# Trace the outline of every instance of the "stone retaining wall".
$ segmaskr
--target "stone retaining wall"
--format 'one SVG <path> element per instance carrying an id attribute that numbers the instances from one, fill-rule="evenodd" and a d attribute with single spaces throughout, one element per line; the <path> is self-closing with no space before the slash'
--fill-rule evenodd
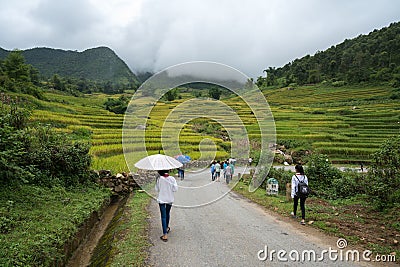
<path id="1" fill-rule="evenodd" d="M 124 172 L 115 174 L 112 174 L 110 170 L 101 170 L 95 172 L 98 177 L 97 180 L 98 183 L 107 187 L 111 189 L 114 195 L 127 195 L 136 189 L 140 189 L 140 187 L 154 180 L 157 175 L 158 175 L 156 171 L 146 171 L 140 170 L 136 173 L 128 173 Z"/>

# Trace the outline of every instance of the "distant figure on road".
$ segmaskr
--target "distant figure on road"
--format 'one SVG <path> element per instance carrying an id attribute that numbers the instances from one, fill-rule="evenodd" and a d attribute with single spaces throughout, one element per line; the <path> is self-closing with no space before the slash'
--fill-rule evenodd
<path id="1" fill-rule="evenodd" d="M 364 170 L 362 161 L 360 164 L 360 169 L 362 173 Z"/>
<path id="2" fill-rule="evenodd" d="M 248 165 L 250 166 L 252 163 L 253 159 L 250 157 L 248 160 Z"/>
<path id="3" fill-rule="evenodd" d="M 178 186 L 176 181 L 174 177 L 169 175 L 167 169 L 162 171 L 158 171 L 160 176 L 157 179 L 155 187 L 155 191 L 158 192 L 158 196 L 157 200 L 160 209 L 162 226 L 163 234 L 160 238 L 162 241 L 167 242 L 169 237 L 167 235 L 170 231 L 169 223 L 170 219 L 170 212 L 172 205 L 174 201 L 174 192 L 178 191 Z"/>
<path id="4" fill-rule="evenodd" d="M 220 181 L 221 165 L 219 161 L 215 164 L 215 178 L 218 183 Z"/>
<path id="5" fill-rule="evenodd" d="M 228 165 L 228 161 L 226 161 L 228 160 L 224 161 L 222 165 L 223 169 L 224 179 L 226 179 L 226 168 Z"/>
<path id="6" fill-rule="evenodd" d="M 232 169 L 230 165 L 227 165 L 225 169 L 225 179 L 227 184 L 229 184 L 229 183 L 232 179 Z"/>
<path id="7" fill-rule="evenodd" d="M 215 179 L 215 161 L 213 161 L 210 166 L 210 169 L 212 181 L 216 180 Z"/>
<path id="8" fill-rule="evenodd" d="M 291 197 L 292 197 L 294 201 L 293 206 L 293 211 L 291 214 L 295 219 L 296 217 L 298 202 L 300 199 L 300 205 L 302 216 L 301 224 L 305 226 L 305 205 L 306 197 L 300 197 L 298 193 L 298 185 L 300 181 L 304 181 L 308 186 L 308 179 L 306 175 L 304 174 L 304 170 L 302 166 L 301 165 L 297 165 L 296 164 L 295 169 L 296 174 L 292 176 L 291 189 Z"/>
<path id="9" fill-rule="evenodd" d="M 183 163 L 182 167 L 178 168 L 178 177 L 182 180 L 183 180 L 185 175 L 184 170 L 185 170 L 184 165 Z"/>

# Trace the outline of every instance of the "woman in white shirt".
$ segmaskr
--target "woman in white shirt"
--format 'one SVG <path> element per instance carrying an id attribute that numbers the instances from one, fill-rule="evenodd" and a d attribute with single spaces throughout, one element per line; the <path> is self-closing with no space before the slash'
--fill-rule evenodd
<path id="1" fill-rule="evenodd" d="M 300 205 L 302 216 L 301 224 L 305 226 L 305 202 L 306 198 L 300 197 L 297 195 L 299 181 L 304 181 L 308 186 L 308 179 L 306 175 L 304 174 L 304 170 L 302 166 L 300 165 L 296 165 L 295 168 L 296 174 L 292 176 L 291 189 L 291 198 L 292 196 L 294 202 L 293 207 L 293 211 L 291 214 L 295 219 L 297 210 L 298 202 L 300 199 Z"/>
<path id="2" fill-rule="evenodd" d="M 170 230 L 169 224 L 170 218 L 170 212 L 172 205 L 174 201 L 174 192 L 178 191 L 178 186 L 176 181 L 173 176 L 169 176 L 168 171 L 164 170 L 165 171 L 159 171 L 160 176 L 156 182 L 155 189 L 158 193 L 158 197 L 157 199 L 160 209 L 163 234 L 160 239 L 167 243 L 168 239 L 167 233 L 168 234 Z"/>

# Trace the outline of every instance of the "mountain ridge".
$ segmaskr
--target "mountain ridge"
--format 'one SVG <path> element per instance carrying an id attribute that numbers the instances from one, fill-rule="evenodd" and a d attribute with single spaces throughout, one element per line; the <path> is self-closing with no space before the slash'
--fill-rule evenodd
<path id="1" fill-rule="evenodd" d="M 281 67 L 269 67 L 264 70 L 266 77 L 258 77 L 257 82 L 257 86 L 278 86 L 283 87 L 292 85 L 315 84 L 323 82 L 327 82 L 339 86 L 346 84 L 371 83 L 387 83 L 394 87 L 400 87 L 400 22 L 393 22 L 389 26 L 374 30 L 367 34 L 361 34 L 357 37 L 350 39 L 346 39 L 341 43 L 334 45 L 323 51 L 319 51 L 312 55 L 308 55 L 295 59 Z"/>
<path id="2" fill-rule="evenodd" d="M 140 84 L 139 78 L 131 71 L 127 65 L 111 48 L 104 46 L 89 48 L 80 52 L 76 51 L 45 47 L 37 47 L 24 50 L 20 50 L 26 61 L 26 63 L 31 65 L 35 68 L 39 70 L 41 76 L 45 78 L 50 78 L 56 74 L 62 77 L 71 78 L 85 79 L 98 82 L 106 82 L 128 84 Z M 0 59 L 3 59 L 11 52 L 0 47 Z"/>

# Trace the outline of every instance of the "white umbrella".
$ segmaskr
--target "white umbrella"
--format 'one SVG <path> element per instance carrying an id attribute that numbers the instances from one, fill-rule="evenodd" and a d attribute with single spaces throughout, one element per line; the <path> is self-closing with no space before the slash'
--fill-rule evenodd
<path id="1" fill-rule="evenodd" d="M 166 170 L 175 169 L 181 167 L 183 164 L 172 157 L 164 155 L 158 154 L 154 155 L 148 156 L 138 161 L 134 166 L 140 169 L 151 170 Z"/>

